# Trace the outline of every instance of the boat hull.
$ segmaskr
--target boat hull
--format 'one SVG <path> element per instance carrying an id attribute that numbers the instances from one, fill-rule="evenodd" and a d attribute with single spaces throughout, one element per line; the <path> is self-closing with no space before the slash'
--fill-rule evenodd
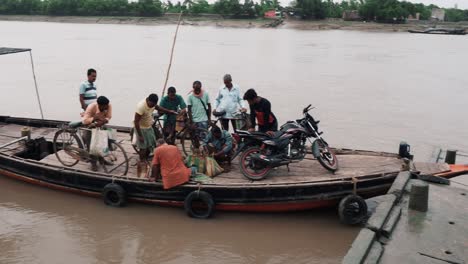
<path id="1" fill-rule="evenodd" d="M 349 182 L 297 184 L 292 186 L 259 186 L 244 188 L 240 186 L 209 186 L 193 184 L 187 184 L 165 191 L 160 183 L 120 179 L 114 179 L 114 182 L 122 186 L 127 193 L 129 201 L 179 207 L 183 206 L 184 199 L 189 193 L 200 189 L 209 193 L 213 196 L 216 205 L 216 209 L 230 211 L 271 212 L 299 211 L 333 206 L 337 204 L 341 198 L 353 192 L 353 183 Z M 70 169 L 43 165 L 35 162 L 14 157 L 6 157 L 0 154 L 0 175 L 19 180 L 35 185 L 77 194 L 100 198 L 104 186 L 112 182 L 113 178 L 76 171 Z M 378 177 L 359 181 L 356 186 L 358 194 L 367 197 L 386 193 L 397 174 L 390 174 L 383 177 Z"/>

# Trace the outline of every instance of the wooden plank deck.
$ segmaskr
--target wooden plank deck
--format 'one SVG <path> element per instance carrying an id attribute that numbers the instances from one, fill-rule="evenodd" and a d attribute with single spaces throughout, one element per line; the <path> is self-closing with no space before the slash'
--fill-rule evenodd
<path id="1" fill-rule="evenodd" d="M 326 170 L 315 160 L 309 155 L 302 162 L 291 164 L 288 171 L 287 166 L 280 167 L 271 172 L 267 178 L 261 181 L 262 184 L 291 184 L 317 182 L 322 181 L 346 179 L 353 177 L 364 177 L 369 175 L 373 175 L 397 172 L 401 169 L 403 162 L 394 155 L 386 153 L 366 152 L 358 152 L 350 150 L 337 150 L 340 169 L 334 174 Z M 254 183 L 242 176 L 239 168 L 238 159 L 233 161 L 230 173 L 224 173 L 214 178 L 211 184 L 219 184 L 248 185 Z M 129 134 L 117 132 L 117 139 L 125 149 L 130 160 L 129 171 L 127 175 L 128 178 L 138 179 L 136 175 L 136 170 L 137 156 L 131 145 Z M 22 126 L 18 125 L 0 123 L 0 145 L 11 141 L 20 136 Z M 53 128 L 36 128 L 32 127 L 31 132 L 31 138 L 42 137 L 51 142 L 57 129 Z M 62 166 L 53 153 L 40 161 L 46 164 Z M 90 171 L 90 163 L 80 162 L 72 168 L 84 171 Z M 6 149 L 0 150 L 2 153 L 11 154 L 18 150 L 20 144 L 16 144 Z M 434 173 L 446 167 L 441 166 L 436 168 L 432 167 L 430 171 Z"/>

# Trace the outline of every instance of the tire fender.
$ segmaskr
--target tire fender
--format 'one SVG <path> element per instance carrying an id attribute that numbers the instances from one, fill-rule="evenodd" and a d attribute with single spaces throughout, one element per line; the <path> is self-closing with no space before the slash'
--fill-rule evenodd
<path id="1" fill-rule="evenodd" d="M 187 195 L 187 196 L 184 201 L 184 209 L 188 216 L 195 218 L 204 219 L 211 217 L 214 212 L 215 208 L 215 204 L 213 199 L 211 195 L 207 192 L 198 190 L 197 191 L 193 191 Z M 194 210 L 194 202 L 202 202 L 207 209 L 201 212 L 196 210 Z"/>
<path id="2" fill-rule="evenodd" d="M 110 206 L 117 207 L 122 207 L 126 205 L 127 201 L 127 194 L 123 187 L 121 185 L 114 183 L 109 183 L 103 188 L 102 193 L 103 200 L 105 204 Z"/>
<path id="3" fill-rule="evenodd" d="M 357 195 L 352 194 L 344 197 L 341 200 L 338 207 L 338 211 L 339 217 L 341 222 L 348 225 L 356 225 L 362 223 L 367 217 L 367 204 L 365 200 L 361 197 Z"/>

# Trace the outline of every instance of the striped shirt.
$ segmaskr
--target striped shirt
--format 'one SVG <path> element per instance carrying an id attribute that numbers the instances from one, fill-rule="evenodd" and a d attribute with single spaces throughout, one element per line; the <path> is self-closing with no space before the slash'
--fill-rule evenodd
<path id="1" fill-rule="evenodd" d="M 84 96 L 84 102 L 86 106 L 90 105 L 91 103 L 96 102 L 97 98 L 97 92 L 96 88 L 97 88 L 95 84 L 88 81 L 84 81 L 80 86 L 80 90 L 79 94 Z"/>

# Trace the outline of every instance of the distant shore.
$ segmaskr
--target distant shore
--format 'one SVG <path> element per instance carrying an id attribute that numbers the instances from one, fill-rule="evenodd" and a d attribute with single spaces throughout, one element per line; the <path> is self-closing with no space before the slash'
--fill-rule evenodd
<path id="1" fill-rule="evenodd" d="M 410 29 L 421 29 L 435 25 L 428 21 L 413 21 L 403 24 L 388 24 L 371 22 L 355 21 L 344 21 L 340 19 L 329 19 L 325 20 L 311 21 L 292 19 L 285 19 L 280 23 L 276 23 L 275 20 L 267 19 L 225 19 L 218 15 L 206 15 L 202 16 L 183 16 L 182 25 L 201 26 L 211 26 L 223 28 L 280 28 L 304 30 L 349 30 L 385 32 L 405 32 Z M 0 21 L 16 21 L 39 22 L 72 23 L 97 24 L 116 24 L 139 25 L 165 25 L 176 24 L 178 20 L 178 14 L 167 14 L 160 17 L 120 17 L 98 16 L 94 17 L 86 16 L 42 16 L 10 15 L 0 15 Z M 436 26 L 443 27 L 464 28 L 468 29 L 468 22 L 450 23 L 452 22 L 439 22 Z"/>

